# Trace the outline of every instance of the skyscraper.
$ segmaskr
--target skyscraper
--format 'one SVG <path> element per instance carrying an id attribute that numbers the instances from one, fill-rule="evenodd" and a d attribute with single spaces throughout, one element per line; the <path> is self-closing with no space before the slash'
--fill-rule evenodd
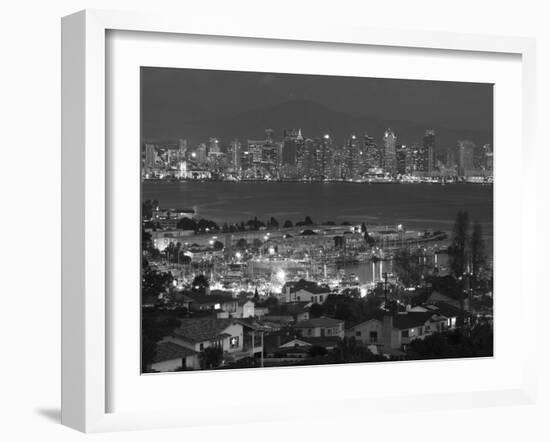
<path id="1" fill-rule="evenodd" d="M 384 161 L 383 168 L 384 166 L 384 171 L 392 175 L 395 175 L 397 171 L 396 154 L 396 144 L 397 138 L 393 131 L 389 128 L 385 131 L 384 138 Z"/>
<path id="2" fill-rule="evenodd" d="M 325 134 L 322 138 L 315 140 L 313 144 L 313 151 L 314 175 L 318 178 L 325 178 L 329 176 L 330 172 L 330 164 L 331 158 L 332 142 L 331 138 L 329 134 Z"/>
<path id="3" fill-rule="evenodd" d="M 216 154 L 220 153 L 219 139 L 213 137 L 209 139 L 209 148 L 208 153 Z"/>
<path id="4" fill-rule="evenodd" d="M 284 129 L 283 132 L 282 160 L 282 165 L 296 166 L 297 158 L 297 146 L 298 134 L 301 138 L 301 133 L 300 129 Z"/>
<path id="5" fill-rule="evenodd" d="M 241 165 L 241 143 L 236 139 L 230 143 L 229 150 L 228 154 L 229 166 L 236 171 L 240 169 Z"/>
<path id="6" fill-rule="evenodd" d="M 156 157 L 156 148 L 154 144 L 146 144 L 145 147 L 145 168 L 153 168 L 155 167 Z"/>
<path id="7" fill-rule="evenodd" d="M 435 167 L 435 131 L 432 129 L 427 129 L 425 133 L 423 140 L 423 156 L 422 160 L 423 166 L 423 171 L 430 173 L 434 171 Z"/>
<path id="8" fill-rule="evenodd" d="M 205 144 L 201 143 L 197 148 L 196 154 L 196 159 L 199 164 L 205 164 L 207 160 L 207 148 Z"/>
<path id="9" fill-rule="evenodd" d="M 468 140 L 459 140 L 457 148 L 457 154 L 456 158 L 458 166 L 458 176 L 466 176 L 468 172 L 474 169 L 474 152 L 476 147 L 474 143 Z"/>
<path id="10" fill-rule="evenodd" d="M 411 150 L 405 145 L 400 145 L 396 150 L 397 173 L 403 175 L 412 173 L 412 159 Z"/>
<path id="11" fill-rule="evenodd" d="M 179 160 L 183 160 L 186 158 L 187 148 L 187 140 L 185 139 L 181 139 L 181 137 L 178 141 L 178 156 Z"/>
<path id="12" fill-rule="evenodd" d="M 379 149 L 374 140 L 374 138 L 366 134 L 365 133 L 364 140 L 364 167 L 365 171 L 372 169 L 379 168 L 381 165 L 381 157 Z"/>
<path id="13" fill-rule="evenodd" d="M 345 179 L 355 179 L 360 177 L 362 170 L 362 153 L 360 148 L 359 141 L 355 135 L 352 135 L 347 141 L 342 153 L 342 172 Z"/>

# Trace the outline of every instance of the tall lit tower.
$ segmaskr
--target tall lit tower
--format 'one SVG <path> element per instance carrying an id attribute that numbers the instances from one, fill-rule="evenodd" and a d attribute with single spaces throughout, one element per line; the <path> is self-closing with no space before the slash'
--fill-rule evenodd
<path id="1" fill-rule="evenodd" d="M 186 156 L 187 150 L 187 140 L 185 139 L 181 139 L 181 137 L 178 141 L 178 156 L 180 160 L 184 160 Z"/>
<path id="2" fill-rule="evenodd" d="M 155 145 L 153 144 L 146 144 L 145 147 L 145 167 L 148 168 L 154 168 L 156 160 L 156 152 Z"/>
<path id="3" fill-rule="evenodd" d="M 385 132 L 383 142 L 384 140 L 384 160 L 383 165 L 385 172 L 386 172 L 392 175 L 395 175 L 397 171 L 396 152 L 396 144 L 397 138 L 393 131 L 388 128 Z"/>
<path id="4" fill-rule="evenodd" d="M 241 143 L 236 139 L 230 143 L 229 152 L 229 159 L 230 167 L 231 167 L 235 170 L 236 170 L 240 169 L 241 165 Z"/>
<path id="5" fill-rule="evenodd" d="M 381 167 L 381 158 L 379 149 L 375 142 L 373 137 L 372 137 L 365 133 L 364 138 L 364 157 L 365 161 L 364 168 L 367 170 Z"/>
<path id="6" fill-rule="evenodd" d="M 209 148 L 208 153 L 216 154 L 220 153 L 219 139 L 213 137 L 209 139 Z"/>
<path id="7" fill-rule="evenodd" d="M 282 160 L 282 165 L 288 165 L 295 166 L 297 159 L 297 145 L 298 135 L 302 136 L 299 129 L 294 129 L 290 130 L 284 129 L 283 132 Z"/>
<path id="8" fill-rule="evenodd" d="M 431 173 L 435 168 L 435 131 L 432 129 L 427 129 L 425 133 L 423 140 L 423 171 Z"/>

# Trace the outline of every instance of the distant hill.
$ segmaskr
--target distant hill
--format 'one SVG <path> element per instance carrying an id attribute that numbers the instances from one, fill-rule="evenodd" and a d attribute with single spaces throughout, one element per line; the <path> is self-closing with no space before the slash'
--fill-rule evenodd
<path id="1" fill-rule="evenodd" d="M 248 139 L 264 139 L 264 129 L 273 128 L 276 139 L 281 139 L 283 128 L 301 128 L 304 137 L 315 138 L 327 133 L 331 134 L 337 145 L 342 145 L 351 134 L 361 136 L 367 133 L 375 139 L 377 143 L 381 144 L 384 131 L 389 127 L 397 134 L 399 144 L 421 143 L 425 130 L 429 128 L 436 130 L 436 148 L 440 150 L 455 145 L 459 139 L 468 139 L 479 145 L 493 142 L 491 132 L 464 129 L 459 127 L 444 127 L 420 121 L 383 120 L 374 116 L 356 116 L 333 110 L 313 101 L 301 100 L 291 100 L 274 105 L 230 116 L 215 115 L 210 119 L 201 119 L 181 121 L 176 125 L 171 121 L 159 121 L 144 130 L 144 141 L 173 141 L 179 138 L 186 138 L 191 145 L 207 141 L 209 137 L 218 137 L 224 145 L 234 138 L 244 141 Z M 178 133 L 169 133 L 171 127 L 179 127 Z"/>

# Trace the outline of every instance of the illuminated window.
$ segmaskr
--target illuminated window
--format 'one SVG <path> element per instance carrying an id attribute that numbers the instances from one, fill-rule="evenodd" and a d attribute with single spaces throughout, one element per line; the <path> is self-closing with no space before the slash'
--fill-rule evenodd
<path id="1" fill-rule="evenodd" d="M 230 348 L 237 348 L 239 345 L 239 337 L 231 337 L 230 340 Z"/>

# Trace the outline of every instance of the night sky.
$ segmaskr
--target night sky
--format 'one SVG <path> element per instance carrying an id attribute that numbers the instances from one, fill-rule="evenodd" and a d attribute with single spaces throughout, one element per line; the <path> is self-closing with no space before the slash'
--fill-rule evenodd
<path id="1" fill-rule="evenodd" d="M 350 126 L 376 126 L 372 129 L 360 127 L 366 131 L 381 131 L 380 127 L 392 125 L 399 137 L 400 129 L 406 138 L 422 137 L 422 128 L 437 127 L 437 134 L 447 143 L 453 142 L 457 137 L 472 138 L 479 143 L 492 143 L 493 111 L 493 84 L 488 84 L 328 76 L 160 68 L 142 68 L 141 82 L 142 140 L 187 138 L 191 143 L 198 143 L 212 136 L 223 138 L 259 136 L 266 127 L 255 127 L 262 123 L 274 129 L 276 134 L 282 129 L 277 124 L 303 127 L 300 122 L 285 121 L 285 115 L 276 116 L 276 108 L 285 113 L 301 112 L 300 107 L 307 103 L 310 120 L 321 120 L 332 117 L 334 127 L 327 128 L 337 133 L 348 131 Z M 261 121 L 264 114 L 269 115 L 270 121 Z M 317 130 L 313 121 L 311 130 Z"/>

